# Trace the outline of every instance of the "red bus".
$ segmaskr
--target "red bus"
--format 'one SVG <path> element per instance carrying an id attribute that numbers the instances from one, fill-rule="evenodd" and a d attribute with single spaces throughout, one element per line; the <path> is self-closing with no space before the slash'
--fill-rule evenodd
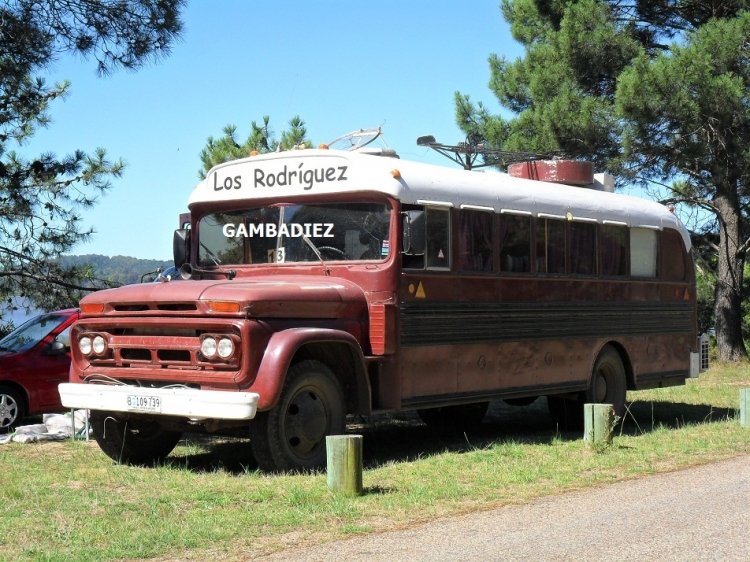
<path id="1" fill-rule="evenodd" d="M 81 300 L 81 318 L 74 328 L 70 382 L 59 386 L 64 406 L 90 409 L 93 434 L 104 452 L 122 463 L 149 463 L 169 455 L 183 432 L 247 432 L 259 466 L 266 470 L 314 469 L 325 464 L 325 435 L 344 432 L 347 415 L 415 409 L 428 424 L 468 425 L 480 421 L 490 400 L 528 401 L 546 395 L 553 416 L 565 425 L 580 420 L 583 402 L 609 402 L 622 415 L 626 390 L 681 384 L 697 371 L 696 292 L 689 234 L 672 212 L 655 202 L 608 192 L 597 181 L 587 188 L 424 164 L 358 152 L 313 149 L 261 155 L 219 165 L 195 188 L 188 202 L 190 228 L 175 231 L 173 254 L 185 280 L 128 286 L 92 294 Z"/>

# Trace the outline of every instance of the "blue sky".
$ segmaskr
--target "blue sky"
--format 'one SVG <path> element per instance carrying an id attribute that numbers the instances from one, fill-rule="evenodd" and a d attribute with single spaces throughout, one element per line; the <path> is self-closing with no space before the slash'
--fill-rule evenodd
<path id="1" fill-rule="evenodd" d="M 79 148 L 88 152 L 103 146 L 111 158 L 120 157 L 128 164 L 124 174 L 93 209 L 84 211 L 85 222 L 97 230 L 91 242 L 77 246 L 72 253 L 134 256 L 142 258 L 171 259 L 172 232 L 198 178 L 199 154 L 209 136 L 220 136 L 224 125 L 237 124 L 240 139 L 248 135 L 251 121 L 270 115 L 272 128 L 278 133 L 298 113 L 306 123 L 309 137 L 316 146 L 355 129 L 382 126 L 385 142 L 404 158 L 456 166 L 443 157 L 414 143 L 419 135 L 432 134 L 441 142 L 453 143 L 464 139 L 455 123 L 453 96 L 457 90 L 499 112 L 497 101 L 488 89 L 488 56 L 493 52 L 514 59 L 522 54 L 501 15 L 498 0 L 383 0 L 376 2 L 320 0 L 316 2 L 285 0 L 190 0 L 184 12 L 184 32 L 169 56 L 136 72 L 119 71 L 105 78 L 96 76 L 94 61 L 63 56 L 50 68 L 49 81 L 71 80 L 70 95 L 50 107 L 52 125 L 39 131 L 22 152 L 51 151 L 59 155 Z"/>

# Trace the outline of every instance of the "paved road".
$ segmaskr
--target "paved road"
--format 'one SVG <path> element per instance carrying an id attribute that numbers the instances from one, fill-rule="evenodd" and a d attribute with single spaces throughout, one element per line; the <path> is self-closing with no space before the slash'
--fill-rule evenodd
<path id="1" fill-rule="evenodd" d="M 615 560 L 696 561 L 713 560 L 750 562 L 750 456 L 746 455 L 734 459 L 668 474 L 659 475 L 541 499 L 525 505 L 508 507 L 440 520 L 405 530 L 369 535 L 305 549 L 280 552 L 263 560 L 306 561 L 382 561 L 535 560 Z"/>

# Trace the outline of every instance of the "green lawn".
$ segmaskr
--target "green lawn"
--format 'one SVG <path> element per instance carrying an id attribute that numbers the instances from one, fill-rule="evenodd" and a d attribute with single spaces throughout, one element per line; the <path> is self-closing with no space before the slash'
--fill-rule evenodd
<path id="1" fill-rule="evenodd" d="M 629 409 L 611 447 L 601 452 L 586 448 L 578 434 L 558 432 L 547 414 L 543 398 L 525 408 L 494 403 L 483 425 L 474 433 L 449 438 L 434 435 L 411 414 L 352 426 L 350 431 L 364 434 L 365 466 L 365 495 L 358 498 L 338 497 L 327 492 L 325 475 L 267 476 L 256 471 L 246 440 L 198 439 L 182 442 L 162 467 L 138 468 L 115 465 L 91 441 L 0 446 L 0 513 L 4 527 L 0 537 L 0 560 L 101 560 L 149 558 L 236 559 L 298 545 L 334 540 L 350 535 L 408 525 L 438 517 L 529 500 L 536 497 L 698 464 L 750 452 L 750 428 L 741 428 L 736 418 L 740 388 L 750 387 L 750 364 L 716 367 L 682 387 L 631 393 Z"/>

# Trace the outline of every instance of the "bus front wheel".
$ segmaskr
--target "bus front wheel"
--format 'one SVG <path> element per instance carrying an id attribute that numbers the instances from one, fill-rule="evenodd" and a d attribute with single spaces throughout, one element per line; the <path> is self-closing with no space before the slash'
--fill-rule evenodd
<path id="1" fill-rule="evenodd" d="M 181 437 L 181 432 L 162 429 L 161 425 L 156 421 L 133 418 L 127 419 L 117 412 L 98 411 L 92 410 L 89 417 L 91 429 L 94 437 L 101 450 L 112 459 L 119 463 L 141 466 L 154 464 L 166 458 L 178 443 Z"/>
<path id="2" fill-rule="evenodd" d="M 260 469 L 268 472 L 287 471 L 304 471 L 324 468 L 326 461 L 326 436 L 340 434 L 345 430 L 344 396 L 337 378 L 325 364 L 316 360 L 306 360 L 295 364 L 289 369 L 280 400 L 276 406 L 269 411 L 261 412 L 251 421 L 251 445 L 254 456 Z"/>
<path id="3" fill-rule="evenodd" d="M 567 430 L 575 430 L 582 429 L 584 424 L 583 409 L 585 403 L 599 403 L 612 404 L 616 415 L 621 418 L 624 414 L 626 395 L 626 375 L 624 366 L 618 353 L 612 346 L 605 346 L 600 353 L 595 363 L 587 390 L 574 398 L 551 396 L 547 397 L 549 411 L 551 415 L 561 428 Z"/>

